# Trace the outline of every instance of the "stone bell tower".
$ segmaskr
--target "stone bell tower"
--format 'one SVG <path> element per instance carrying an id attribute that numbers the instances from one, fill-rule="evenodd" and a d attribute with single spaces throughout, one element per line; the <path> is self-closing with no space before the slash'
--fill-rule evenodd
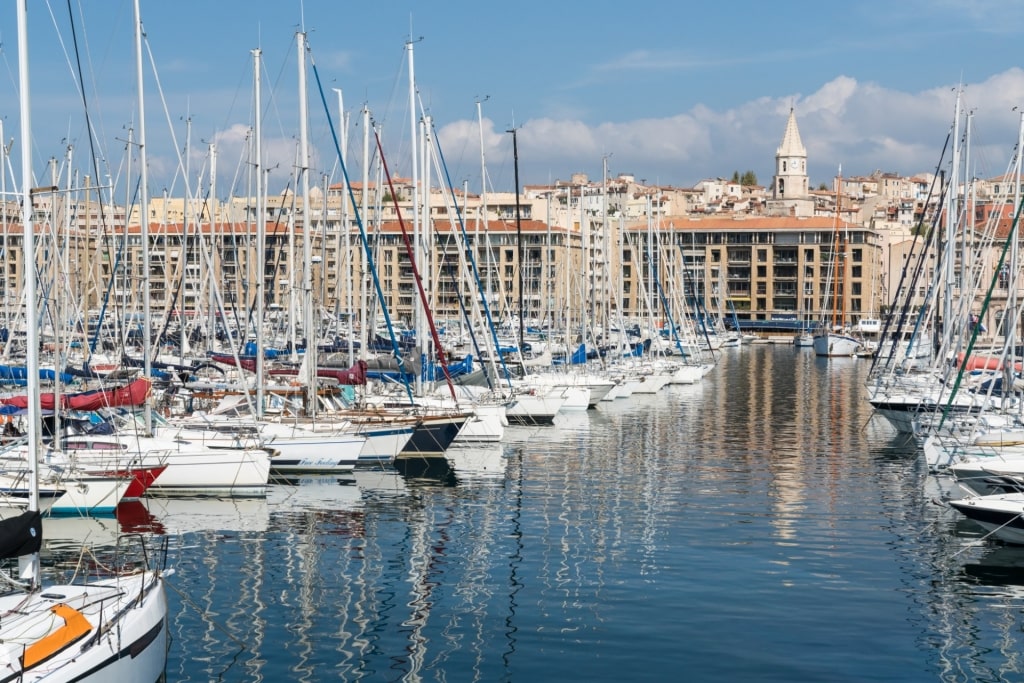
<path id="1" fill-rule="evenodd" d="M 791 107 L 783 139 L 775 155 L 775 171 L 772 188 L 772 198 L 769 202 L 769 212 L 775 215 L 812 216 L 814 204 L 809 194 L 809 184 L 807 172 L 807 152 L 802 142 L 796 120 L 795 111 Z"/>

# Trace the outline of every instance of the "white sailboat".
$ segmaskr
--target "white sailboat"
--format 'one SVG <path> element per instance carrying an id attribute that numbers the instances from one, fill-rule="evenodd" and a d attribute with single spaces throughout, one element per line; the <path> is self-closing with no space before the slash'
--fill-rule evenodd
<path id="1" fill-rule="evenodd" d="M 816 356 L 852 357 L 862 348 L 860 341 L 845 332 L 845 308 L 844 304 L 846 293 L 844 286 L 847 265 L 845 258 L 845 242 L 840 231 L 842 178 L 840 169 L 837 186 L 836 201 L 836 216 L 833 246 L 828 275 L 828 285 L 825 295 L 826 306 L 819 327 L 814 333 L 812 342 Z"/>
<path id="2" fill-rule="evenodd" d="M 35 316 L 27 316 L 27 361 L 29 384 L 29 463 L 32 493 L 26 513 L 4 522 L 5 547 L 0 552 L 5 557 L 19 557 L 20 581 L 10 580 L 17 588 L 0 597 L 0 680 L 35 681 L 155 681 L 163 676 L 166 663 L 167 635 L 167 607 L 162 573 L 143 566 L 129 573 L 118 573 L 101 578 L 83 577 L 81 583 L 42 586 L 39 552 L 43 535 L 38 500 L 38 458 L 42 447 L 39 399 L 39 335 Z M 22 197 L 25 263 L 35 264 L 35 242 L 30 189 L 32 185 L 27 30 L 27 0 L 18 0 L 19 76 L 22 163 Z M 29 267 L 24 281 L 27 301 L 36 301 L 35 269 Z M 136 0 L 136 55 L 141 66 L 141 24 L 138 19 L 139 6 Z"/>

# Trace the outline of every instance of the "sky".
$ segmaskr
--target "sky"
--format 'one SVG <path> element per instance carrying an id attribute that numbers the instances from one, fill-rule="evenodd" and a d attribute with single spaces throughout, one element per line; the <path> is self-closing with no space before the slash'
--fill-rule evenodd
<path id="1" fill-rule="evenodd" d="M 253 49 L 261 49 L 262 139 L 272 192 L 291 182 L 300 132 L 297 32 L 304 30 L 308 40 L 307 97 L 312 182 L 339 182 L 342 174 L 326 113 L 348 147 L 344 167 L 355 182 L 362 174 L 365 106 L 392 175 L 411 176 L 410 45 L 418 116 L 430 115 L 448 183 L 478 192 L 485 176 L 488 190 L 509 191 L 516 187 L 511 129 L 516 131 L 520 185 L 548 184 L 583 172 L 593 180 L 627 173 L 650 184 L 690 187 L 704 179 L 754 171 L 760 183 L 769 185 L 789 110 L 794 108 L 807 154 L 811 185 L 829 184 L 840 168 L 846 177 L 882 170 L 906 175 L 936 171 L 953 122 L 957 90 L 970 117 L 970 167 L 978 178 L 1004 174 L 1013 156 L 1024 103 L 1024 71 L 1020 64 L 1020 38 L 1024 33 L 1024 3 L 989 0 L 863 0 L 855 3 L 775 2 L 690 3 L 649 0 L 643 3 L 521 0 L 515 3 L 311 0 L 140 0 L 143 28 L 145 122 L 150 194 L 182 195 L 186 174 L 193 192 L 203 192 L 211 173 L 210 143 L 216 144 L 217 196 L 248 194 L 249 141 L 254 123 Z M 34 173 L 45 178 L 48 159 L 71 157 L 74 176 L 97 175 L 121 197 L 138 168 L 139 121 L 132 0 L 29 0 L 29 60 Z M 13 171 L 19 169 L 18 48 L 15 2 L 0 5 L 0 117 Z M 349 125 L 344 133 L 336 88 Z"/>

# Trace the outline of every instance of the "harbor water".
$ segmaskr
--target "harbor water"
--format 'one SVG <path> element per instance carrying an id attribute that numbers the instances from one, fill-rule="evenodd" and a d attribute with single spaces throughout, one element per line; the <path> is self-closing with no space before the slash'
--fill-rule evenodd
<path id="1" fill-rule="evenodd" d="M 53 557 L 62 535 L 101 544 L 112 527 L 166 536 L 170 541 L 168 681 L 829 681 L 1012 681 L 1024 678 L 1024 549 L 988 541 L 974 525 L 940 503 L 946 484 L 927 475 L 916 448 L 872 412 L 865 399 L 866 359 L 825 359 L 789 346 L 754 345 L 725 350 L 717 366 L 701 383 L 603 403 L 595 410 L 558 416 L 554 426 L 509 428 L 500 447 L 450 450 L 453 470 L 413 476 L 386 470 L 358 471 L 350 477 L 307 478 L 273 485 L 267 500 L 152 499 L 123 508 L 117 520 L 52 520 L 45 530 Z"/>

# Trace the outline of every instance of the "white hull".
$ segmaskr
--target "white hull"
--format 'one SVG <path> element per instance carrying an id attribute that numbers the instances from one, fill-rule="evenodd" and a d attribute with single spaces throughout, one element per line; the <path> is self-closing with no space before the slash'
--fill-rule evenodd
<path id="1" fill-rule="evenodd" d="M 48 514 L 56 516 L 69 515 L 113 515 L 132 481 L 132 477 L 95 476 L 84 474 L 73 474 L 61 479 L 61 485 L 65 491 L 50 507 Z"/>
<path id="2" fill-rule="evenodd" d="M 987 533 L 1006 542 L 1020 545 L 1024 543 L 1024 495 L 1018 493 L 1012 494 L 971 497 L 950 501 L 950 505 L 983 528 Z"/>
<path id="3" fill-rule="evenodd" d="M 83 585 L 50 585 L 27 596 L 19 591 L 0 596 L 0 613 L 5 614 L 0 629 L 0 680 L 35 681 L 86 681 L 96 683 L 115 681 L 156 681 L 165 674 L 167 635 L 166 621 L 167 608 L 162 579 L 151 571 L 128 576 L 98 581 Z M 52 634 L 72 629 L 79 624 L 88 631 L 65 647 L 47 647 L 43 639 Z M 55 648 L 54 654 L 32 666 L 23 667 L 22 660 L 29 653 L 36 658 Z M 58 606 L 68 614 L 66 619 L 57 618 L 54 613 Z"/>
<path id="4" fill-rule="evenodd" d="M 56 470 L 40 464 L 40 484 L 42 488 L 58 495 L 47 495 L 40 509 L 51 515 L 112 515 L 131 483 L 133 477 L 122 477 L 102 475 L 91 475 L 77 469 Z M 4 507 L 18 513 L 25 510 L 28 497 L 28 484 L 27 475 L 0 475 L 0 488 L 9 493 L 3 496 Z M 19 467 L 27 467 L 23 458 L 13 460 Z"/>
<path id="5" fill-rule="evenodd" d="M 400 426 L 392 428 L 377 428 L 359 432 L 361 436 L 365 436 L 365 441 L 358 454 L 357 465 L 370 465 L 391 464 L 397 456 L 405 447 L 413 435 L 414 429 L 410 426 Z"/>
<path id="6" fill-rule="evenodd" d="M 167 458 L 167 467 L 147 491 L 147 495 L 200 495 L 223 496 L 265 496 L 270 472 L 270 455 L 263 449 L 207 448 L 200 450 L 170 452 Z"/>
<path id="7" fill-rule="evenodd" d="M 798 334 L 794 336 L 794 345 L 798 348 L 810 348 L 814 346 L 814 337 L 809 334 Z"/>
<path id="8" fill-rule="evenodd" d="M 460 430 L 454 442 L 455 445 L 478 443 L 498 443 L 503 439 L 505 428 L 509 424 L 506 414 L 506 406 L 502 404 L 481 404 L 473 407 L 473 414 Z"/>
<path id="9" fill-rule="evenodd" d="M 640 394 L 656 394 L 671 381 L 672 375 L 657 372 L 652 373 L 639 376 L 640 381 L 633 387 L 633 393 Z"/>
<path id="10" fill-rule="evenodd" d="M 365 442 L 365 438 L 341 437 L 333 437 L 329 435 L 315 435 L 307 438 L 297 437 L 267 439 L 267 445 L 279 452 L 271 458 L 271 469 L 278 474 L 325 474 L 351 472 L 359 462 L 360 453 Z"/>
<path id="11" fill-rule="evenodd" d="M 813 344 L 815 354 L 819 356 L 838 357 L 850 357 L 855 355 L 861 347 L 860 341 L 848 336 L 835 334 L 814 335 Z"/>
<path id="12" fill-rule="evenodd" d="M 506 408 L 506 415 L 510 424 L 550 424 L 566 400 L 561 396 L 548 393 L 545 387 L 534 390 L 517 390 L 514 404 Z"/>

